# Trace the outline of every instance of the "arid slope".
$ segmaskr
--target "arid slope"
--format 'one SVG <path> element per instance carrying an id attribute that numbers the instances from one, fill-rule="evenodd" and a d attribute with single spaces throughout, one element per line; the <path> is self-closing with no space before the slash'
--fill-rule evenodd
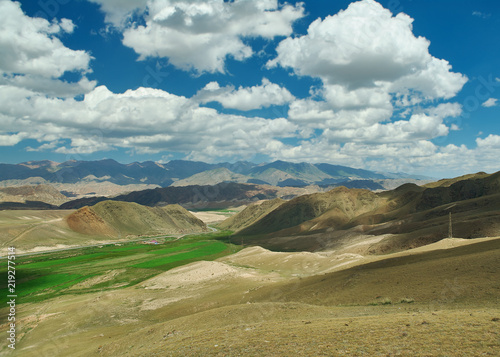
<path id="1" fill-rule="evenodd" d="M 377 236 L 387 236 L 372 248 L 372 253 L 384 253 L 408 249 L 435 242 L 448 236 L 449 213 L 452 213 L 453 237 L 473 238 L 500 235 L 500 222 L 498 218 L 500 211 L 500 172 L 490 175 L 477 175 L 448 184 L 443 183 L 437 187 L 428 188 L 410 184 L 403 185 L 393 190 L 377 193 L 364 190 L 337 188 L 328 192 L 301 196 L 284 203 L 264 216 L 253 220 L 252 224 L 237 232 L 236 242 L 244 237 L 246 244 L 256 244 L 276 250 L 307 250 L 311 251 L 334 249 L 339 242 L 351 240 L 354 235 Z M 230 219 L 237 222 L 239 214 Z"/>
<path id="2" fill-rule="evenodd" d="M 349 222 L 352 218 L 375 208 L 378 204 L 378 197 L 370 191 L 366 190 L 352 189 L 350 190 L 344 187 L 338 187 L 326 193 L 318 193 L 301 196 L 284 203 L 255 223 L 240 232 L 241 235 L 248 235 L 267 234 L 283 230 L 289 228 L 296 227 L 298 232 L 303 228 L 298 226 L 317 217 L 327 212 L 335 212 L 330 218 L 342 224 Z"/>
<path id="3" fill-rule="evenodd" d="M 207 230 L 204 223 L 179 205 L 170 205 L 163 207 L 149 207 L 140 205 L 135 203 L 112 201 L 103 201 L 91 207 L 84 207 L 75 212 L 67 217 L 67 221 L 70 228 L 77 232 L 92 235 L 99 235 L 119 237 L 130 235 L 142 235 L 202 232 Z"/>
<path id="4" fill-rule="evenodd" d="M 274 199 L 265 201 L 253 204 L 248 206 L 244 210 L 220 223 L 219 226 L 221 229 L 225 229 L 237 232 L 253 224 L 274 210 L 285 202 L 285 201 L 279 198 Z"/>

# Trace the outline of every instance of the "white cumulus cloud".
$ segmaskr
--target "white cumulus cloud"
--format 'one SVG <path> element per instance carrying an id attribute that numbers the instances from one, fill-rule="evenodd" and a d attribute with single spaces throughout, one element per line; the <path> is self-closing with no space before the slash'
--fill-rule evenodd
<path id="1" fill-rule="evenodd" d="M 437 117 L 431 117 L 421 114 L 412 116 L 409 121 L 403 120 L 385 124 L 376 123 L 368 127 L 363 127 L 356 129 L 325 130 L 323 135 L 330 140 L 341 143 L 346 142 L 379 143 L 394 142 L 406 143 L 412 141 L 427 140 L 441 136 L 447 135 L 449 130 L 447 126 L 443 124 L 441 119 Z"/>
<path id="2" fill-rule="evenodd" d="M 20 133 L 15 134 L 11 135 L 7 134 L 1 134 L 0 132 L 0 146 L 12 146 L 17 144 L 21 141 L 26 137 L 24 134 Z"/>
<path id="3" fill-rule="evenodd" d="M 168 58 L 170 63 L 179 68 L 186 70 L 193 69 L 200 73 L 205 72 L 225 72 L 225 62 L 228 57 L 241 61 L 253 55 L 253 49 L 242 39 L 260 37 L 271 39 L 277 36 L 286 36 L 292 34 L 292 23 L 305 15 L 302 4 L 280 6 L 277 0 L 236 0 L 228 3 L 222 0 L 204 1 L 182 0 L 150 0 L 147 4 L 147 10 L 145 14 L 145 25 L 129 26 L 123 33 L 123 44 L 132 48 L 140 55 L 140 59 L 151 57 L 163 57 Z"/>
<path id="4" fill-rule="evenodd" d="M 112 150 L 121 147 L 144 153 L 156 153 L 164 151 L 177 152 L 211 161 L 219 158 L 242 157 L 250 157 L 256 153 L 266 154 L 266 148 L 281 146 L 279 138 L 294 137 L 299 128 L 284 118 L 273 119 L 253 118 L 222 114 L 213 109 L 201 107 L 195 100 L 156 89 L 148 88 L 140 88 L 122 93 L 113 93 L 103 86 L 99 86 L 85 96 L 82 102 L 69 98 L 51 98 L 20 88 L 5 86 L 0 86 L 0 115 L 2 124 L 0 132 L 0 139 L 7 144 L 14 144 L 25 138 L 37 139 L 41 144 L 39 148 L 31 148 L 31 150 L 46 149 L 52 147 L 46 144 L 55 141 L 71 141 L 68 145 L 55 148 L 55 152 L 66 154 L 86 154 L 98 151 Z M 7 143 L 6 133 L 14 134 Z"/>
<path id="5" fill-rule="evenodd" d="M 236 89 L 232 86 L 220 87 L 217 82 L 209 82 L 202 90 L 197 93 L 197 97 L 201 103 L 206 103 L 214 101 L 221 103 L 226 108 L 230 108 L 245 111 L 267 107 L 274 105 L 283 105 L 293 100 L 294 96 L 285 88 L 279 86 L 278 84 L 272 83 L 264 77 L 261 85 L 249 87 L 240 87 Z"/>
<path id="6" fill-rule="evenodd" d="M 428 151 L 432 139 L 448 135 L 450 130 L 456 130 L 458 126 L 447 125 L 443 119 L 459 116 L 462 112 L 460 104 L 443 102 L 452 98 L 460 91 L 467 80 L 462 74 L 452 72 L 450 64 L 445 60 L 433 57 L 429 52 L 430 40 L 413 35 L 413 19 L 404 13 L 394 15 L 374 0 L 361 0 L 350 4 L 346 10 L 311 23 L 306 35 L 287 38 L 279 43 L 276 57 L 267 63 L 268 68 L 282 67 L 293 71 L 296 75 L 320 78 L 322 86 L 313 90 L 310 98 L 296 99 L 290 103 L 289 118 L 292 122 L 316 130 L 315 138 L 305 141 L 293 148 L 284 147 L 283 158 L 293 160 L 293 155 L 304 160 L 315 160 L 314 153 L 330 153 L 336 161 L 346 158 L 354 151 L 347 148 L 367 147 L 371 150 L 361 150 L 368 159 L 374 156 L 368 152 L 379 155 L 391 150 L 404 156 Z M 395 110 L 398 114 L 399 120 L 394 117 Z"/>
<path id="7" fill-rule="evenodd" d="M 463 107 L 451 101 L 467 80 L 463 74 L 453 72 L 450 63 L 429 54 L 429 40 L 414 35 L 412 27 L 413 19 L 402 13 L 395 16 L 374 0 L 362 0 L 351 4 L 346 10 L 311 23 L 306 35 L 292 35 L 292 24 L 304 15 L 303 4 L 290 5 L 273 0 L 198 1 L 192 0 L 89 0 L 100 5 L 107 21 L 123 33 L 123 44 L 134 49 L 142 58 L 163 57 L 178 68 L 203 73 L 225 72 L 227 59 L 245 60 L 254 54 L 252 38 L 273 39 L 278 36 L 289 36 L 278 44 L 276 57 L 267 63 L 267 67 L 279 73 L 288 68 L 296 75 L 318 78 L 307 97 L 296 98 L 288 89 L 259 75 L 261 83 L 247 87 L 222 84 L 221 74 L 190 98 L 153 88 L 142 88 L 116 93 L 87 79 L 92 58 L 88 52 L 67 48 L 62 34 L 72 34 L 76 24 L 66 19 L 49 21 L 26 16 L 17 2 L 0 1 L 0 146 L 13 146 L 27 139 L 34 139 L 40 144 L 25 149 L 29 151 L 51 151 L 70 156 L 122 149 L 132 153 L 153 154 L 183 153 L 189 159 L 208 161 L 246 159 L 258 154 L 289 161 L 329 162 L 381 171 L 428 172 L 431 165 L 436 173 L 460 173 L 482 170 L 497 170 L 500 136 L 492 134 L 476 140 L 476 146 L 437 144 L 452 130 L 460 130 L 458 125 L 446 119 L 461 116 Z M 226 114 L 202 105 L 216 101 L 226 108 L 245 111 L 279 105 L 289 105 L 288 115 L 275 119 Z M 60 79 L 67 72 L 80 73 L 80 79 L 69 83 Z M 489 107 L 497 105 L 497 98 L 489 98 L 482 106 Z"/>
<path id="8" fill-rule="evenodd" d="M 71 20 L 64 19 L 59 22 L 50 22 L 41 18 L 30 18 L 23 13 L 18 2 L 0 1 L 0 47 L 2 54 L 0 58 L 0 71 L 38 75 L 46 77 L 58 78 L 67 71 L 89 71 L 90 55 L 84 51 L 78 50 L 72 50 L 64 46 L 57 35 L 63 32 L 72 32 L 73 26 Z"/>
<path id="9" fill-rule="evenodd" d="M 365 97 L 370 90 L 373 99 L 364 97 L 364 101 L 378 100 L 381 96 L 390 94 L 400 96 L 415 92 L 424 99 L 451 98 L 459 91 L 467 80 L 463 75 L 451 72 L 451 67 L 447 61 L 430 56 L 428 49 L 430 42 L 422 37 L 416 37 L 412 30 L 413 19 L 403 13 L 393 16 L 391 12 L 373 0 L 363 0 L 349 4 L 347 9 L 322 20 L 318 19 L 309 26 L 307 35 L 287 38 L 278 45 L 276 58 L 267 63 L 268 68 L 279 66 L 292 69 L 297 75 L 317 77 L 321 79 L 325 85 L 333 85 L 336 92 L 345 93 L 363 88 Z M 340 96 L 335 102 L 336 106 L 357 104 L 355 98 L 344 95 L 344 101 Z"/>
<path id="10" fill-rule="evenodd" d="M 32 18 L 25 15 L 17 2 L 5 1 L 0 1 L 0 60 L 0 85 L 16 86 L 51 95 L 72 97 L 79 94 L 87 92 L 95 87 L 96 82 L 88 80 L 84 75 L 91 71 L 90 62 L 92 58 L 87 52 L 80 50 L 73 50 L 65 46 L 57 36 L 66 33 L 72 33 L 75 27 L 72 21 L 68 19 L 56 20 L 49 22 L 42 18 Z M 82 77 L 79 82 L 71 83 L 58 79 L 67 72 L 81 73 Z"/>
<path id="11" fill-rule="evenodd" d="M 477 145 L 481 148 L 494 149 L 499 149 L 500 147 L 500 137 L 499 135 L 489 134 L 485 139 L 477 138 L 476 141 Z"/>
<path id="12" fill-rule="evenodd" d="M 483 107 L 492 107 L 497 106 L 498 99 L 494 98 L 490 98 L 483 103 L 482 104 Z"/>
<path id="13" fill-rule="evenodd" d="M 91 2 L 96 3 L 100 5 L 101 9 L 105 14 L 105 21 L 114 25 L 119 28 L 126 26 L 134 13 L 139 13 L 144 11 L 147 4 L 147 0 L 88 0 Z"/>

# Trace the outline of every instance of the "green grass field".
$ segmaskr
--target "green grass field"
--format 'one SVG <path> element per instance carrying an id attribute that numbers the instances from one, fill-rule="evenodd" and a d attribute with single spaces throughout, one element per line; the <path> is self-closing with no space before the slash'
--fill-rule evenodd
<path id="1" fill-rule="evenodd" d="M 167 255 L 160 258 L 150 260 L 137 264 L 133 265 L 133 267 L 140 268 L 156 268 L 160 267 L 165 266 L 166 270 L 172 266 L 169 264 L 175 263 L 189 261 L 189 262 L 200 259 L 206 256 L 211 256 L 215 255 L 224 251 L 227 247 L 224 243 L 218 242 L 214 242 L 202 246 L 193 250 L 186 250 L 185 252 L 171 255 Z"/>
<path id="2" fill-rule="evenodd" d="M 134 285 L 170 269 L 199 260 L 213 260 L 223 256 L 237 252 L 240 247 L 227 243 L 224 238 L 227 232 L 218 232 L 209 234 L 188 236 L 176 241 L 165 240 L 162 244 L 154 245 L 144 244 L 136 242 L 123 245 L 107 245 L 99 247 L 90 247 L 66 251 L 19 257 L 15 260 L 16 264 L 16 293 L 18 297 L 18 304 L 40 301 L 60 295 L 69 294 L 80 294 L 111 289 L 122 288 Z M 0 279 L 3 287 L 7 285 L 7 260 L 1 260 Z M 2 304 L 7 297 L 2 297 Z"/>

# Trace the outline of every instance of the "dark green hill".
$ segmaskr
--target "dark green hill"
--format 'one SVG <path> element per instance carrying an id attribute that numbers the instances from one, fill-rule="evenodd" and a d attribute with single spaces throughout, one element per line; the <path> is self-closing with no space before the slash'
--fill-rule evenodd
<path id="1" fill-rule="evenodd" d="M 443 186 L 426 189 L 422 194 L 420 201 L 417 205 L 417 210 L 422 210 L 432 208 L 457 201 L 472 199 L 498 193 L 500 193 L 500 171 L 494 174 L 484 176 L 480 174 L 478 179 L 478 174 L 469 179 L 460 180 L 448 186 Z"/>
<path id="2" fill-rule="evenodd" d="M 423 187 L 429 188 L 444 187 L 448 187 L 455 183 L 459 181 L 472 179 L 476 179 L 483 178 L 489 176 L 487 173 L 483 172 L 479 172 L 474 174 L 469 174 L 454 178 L 448 179 L 444 179 L 433 182 L 423 185 Z"/>

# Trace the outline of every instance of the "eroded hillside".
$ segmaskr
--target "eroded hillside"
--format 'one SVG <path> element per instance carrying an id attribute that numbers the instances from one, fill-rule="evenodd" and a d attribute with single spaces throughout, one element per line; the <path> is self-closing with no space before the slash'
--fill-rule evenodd
<path id="1" fill-rule="evenodd" d="M 500 172 L 489 175 L 482 174 L 423 187 L 412 184 L 405 184 L 393 190 L 379 193 L 364 190 L 337 188 L 328 192 L 301 196 L 278 205 L 264 215 L 259 211 L 244 211 L 221 224 L 236 231 L 235 241 L 241 241 L 242 237 L 249 244 L 257 244 L 276 250 L 323 250 L 332 249 L 357 236 L 376 237 L 383 237 L 369 248 L 371 253 L 377 254 L 408 249 L 435 242 L 448 236 L 450 211 L 452 215 L 453 237 L 474 238 L 486 236 L 497 236 L 500 232 Z M 233 223 L 242 220 L 248 223 L 240 228 Z"/>
<path id="2" fill-rule="evenodd" d="M 135 203 L 112 201 L 103 201 L 91 207 L 84 207 L 78 210 L 67 217 L 67 221 L 70 228 L 77 232 L 92 235 L 100 235 L 116 237 L 131 235 L 140 235 L 163 234 L 204 232 L 207 231 L 206 225 L 187 210 L 178 205 L 169 205 L 162 207 L 147 207 Z"/>

